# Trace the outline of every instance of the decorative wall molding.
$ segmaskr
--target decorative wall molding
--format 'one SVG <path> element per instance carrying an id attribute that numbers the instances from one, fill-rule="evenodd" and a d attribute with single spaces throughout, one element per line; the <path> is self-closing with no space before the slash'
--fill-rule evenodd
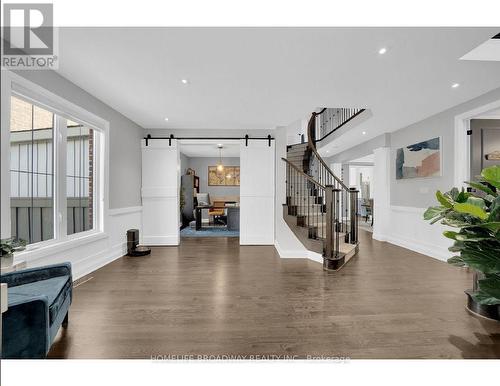
<path id="1" fill-rule="evenodd" d="M 437 259 L 445 262 L 453 254 L 447 250 L 452 241 L 443 237 L 442 232 L 447 228 L 439 224 L 430 225 L 428 222 L 424 221 L 422 216 L 425 210 L 424 208 L 420 208 L 400 206 L 390 206 L 384 215 L 390 219 L 390 226 L 386 227 L 383 232 L 373 232 L 373 239 L 380 241 L 384 241 Z"/>
<path id="2" fill-rule="evenodd" d="M 133 213 L 140 212 L 142 212 L 142 206 L 136 206 L 132 207 L 126 207 L 122 208 L 110 209 L 108 210 L 108 214 L 111 216 L 116 216 Z"/>
<path id="3" fill-rule="evenodd" d="M 177 236 L 143 236 L 142 239 L 142 244 L 148 245 L 151 246 L 177 246 L 179 243 L 179 237 Z"/>
<path id="4" fill-rule="evenodd" d="M 96 254 L 90 256 L 81 260 L 77 263 L 73 265 L 73 280 L 76 280 L 87 275 L 127 254 L 126 249 L 127 249 L 126 242 L 123 242 Z"/>
<path id="5" fill-rule="evenodd" d="M 142 212 L 141 207 L 130 207 L 128 208 L 119 208 L 111 210 L 105 218 L 105 228 L 107 233 L 97 233 L 74 238 L 59 244 L 24 252 L 16 255 L 14 260 L 21 261 L 25 260 L 29 267 L 34 267 L 65 262 L 71 262 L 73 273 L 73 279 L 76 280 L 100 268 L 125 255 L 127 250 L 126 239 L 126 230 L 133 228 L 142 230 Z M 113 210 L 116 215 L 110 215 Z"/>

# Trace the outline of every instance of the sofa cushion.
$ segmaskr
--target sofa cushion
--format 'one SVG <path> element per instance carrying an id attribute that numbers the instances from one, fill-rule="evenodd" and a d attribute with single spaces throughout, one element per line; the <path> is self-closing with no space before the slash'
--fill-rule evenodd
<path id="1" fill-rule="evenodd" d="M 20 297 L 29 295 L 30 296 L 44 295 L 48 297 L 50 324 L 52 324 L 58 314 L 60 308 L 67 296 L 69 296 L 71 289 L 71 285 L 70 276 L 65 275 L 26 284 L 8 288 L 9 301 L 12 301 Z"/>

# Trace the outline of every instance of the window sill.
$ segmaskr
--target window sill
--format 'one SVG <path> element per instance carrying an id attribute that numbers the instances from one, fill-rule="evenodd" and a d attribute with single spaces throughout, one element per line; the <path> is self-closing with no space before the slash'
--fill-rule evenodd
<path id="1" fill-rule="evenodd" d="M 64 240 L 52 240 L 42 244 L 43 245 L 36 245 L 28 246 L 26 250 L 21 252 L 15 253 L 14 258 L 14 264 L 23 261 L 30 263 L 44 257 L 91 243 L 108 238 L 106 233 L 98 231 L 91 231 L 80 234 L 67 236 Z"/>

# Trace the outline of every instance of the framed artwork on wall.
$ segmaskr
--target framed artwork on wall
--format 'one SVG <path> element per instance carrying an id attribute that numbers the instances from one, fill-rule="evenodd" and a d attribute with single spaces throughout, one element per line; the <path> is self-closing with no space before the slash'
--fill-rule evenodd
<path id="1" fill-rule="evenodd" d="M 434 138 L 413 144 L 412 144 L 402 148 L 398 148 L 396 152 L 396 180 L 400 180 L 416 178 L 434 177 L 441 176 L 441 164 L 442 160 L 441 147 L 441 137 L 436 137 Z"/>
<path id="2" fill-rule="evenodd" d="M 208 186 L 240 186 L 240 166 L 224 166 L 222 171 L 217 170 L 217 166 L 208 166 Z"/>

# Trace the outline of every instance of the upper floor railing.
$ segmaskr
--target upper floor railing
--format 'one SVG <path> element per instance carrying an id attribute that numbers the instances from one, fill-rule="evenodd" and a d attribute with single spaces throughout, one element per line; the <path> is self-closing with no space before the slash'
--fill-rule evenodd
<path id="1" fill-rule="evenodd" d="M 342 127 L 364 111 L 366 109 L 354 108 L 323 108 L 320 112 L 316 114 L 315 132 L 314 132 L 312 137 L 315 142 L 320 142 Z"/>

